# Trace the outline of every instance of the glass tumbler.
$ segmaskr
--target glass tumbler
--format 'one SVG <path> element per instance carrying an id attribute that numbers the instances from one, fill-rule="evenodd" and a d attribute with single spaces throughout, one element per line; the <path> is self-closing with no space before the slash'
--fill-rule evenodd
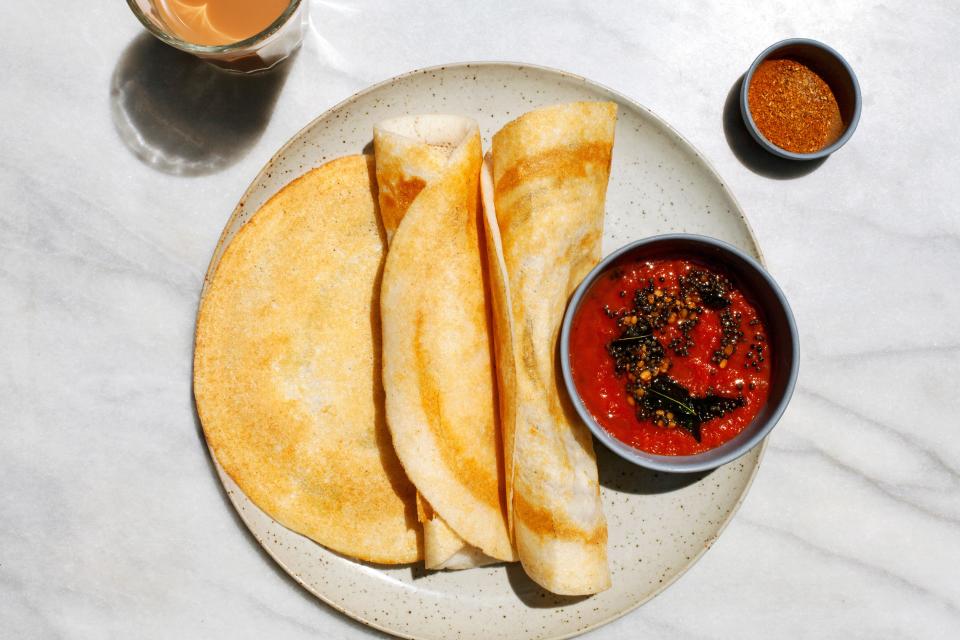
<path id="1" fill-rule="evenodd" d="M 164 22 L 154 4 L 154 0 L 127 0 L 128 5 L 147 30 L 164 43 L 191 54 L 217 67 L 229 72 L 245 74 L 268 70 L 291 55 L 300 45 L 306 29 L 308 3 L 300 0 L 291 0 L 281 15 L 264 30 L 246 39 L 223 45 L 204 45 L 187 42 L 176 35 Z"/>

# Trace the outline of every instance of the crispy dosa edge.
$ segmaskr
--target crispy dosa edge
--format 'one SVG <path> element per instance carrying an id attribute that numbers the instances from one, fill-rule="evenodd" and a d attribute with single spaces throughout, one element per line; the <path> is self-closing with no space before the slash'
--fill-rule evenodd
<path id="1" fill-rule="evenodd" d="M 211 451 L 225 471 L 255 504 L 283 526 L 307 536 L 341 554 L 374 563 L 395 564 L 414 562 L 422 557 L 420 533 L 416 518 L 415 493 L 395 454 L 385 423 L 380 367 L 378 294 L 383 264 L 383 233 L 377 216 L 372 158 L 368 156 L 350 156 L 333 160 L 297 178 L 278 192 L 238 231 L 218 263 L 199 310 L 195 336 L 194 391 L 198 413 Z M 344 202 L 350 205 L 344 213 L 357 229 L 370 228 L 380 237 L 369 245 L 380 245 L 375 272 L 363 286 L 370 288 L 369 329 L 372 348 L 370 368 L 373 410 L 373 433 L 366 436 L 368 425 L 359 425 L 358 438 L 377 450 L 375 458 L 358 448 L 339 449 L 327 459 L 342 473 L 342 481 L 330 492 L 340 499 L 330 513 L 317 513 L 317 503 L 302 494 L 281 496 L 276 493 L 280 483 L 274 474 L 282 469 L 244 461 L 243 448 L 269 445 L 272 450 L 281 447 L 280 462 L 289 469 L 298 456 L 293 443 L 282 445 L 284 431 L 296 427 L 301 436 L 313 426 L 295 406 L 280 406 L 278 413 L 264 410 L 254 429 L 246 434 L 230 433 L 238 419 L 232 410 L 246 411 L 248 406 L 228 406 L 245 371 L 225 370 L 228 358 L 217 352 L 218 328 L 247 321 L 234 307 L 242 306 L 244 262 L 266 259 L 264 253 L 285 251 L 286 242 L 272 242 L 266 252 L 257 246 L 258 236 L 271 231 L 270 227 L 308 211 L 301 223 L 310 222 L 309 215 L 324 215 L 328 209 L 343 208 Z M 254 407 L 268 390 L 257 389 L 250 399 Z M 316 203 L 325 199 L 333 204 L 318 212 Z M 302 234 L 294 234 L 292 244 L 304 243 Z M 379 495 L 369 495 L 371 478 Z M 222 350 L 229 354 L 236 345 L 224 345 Z M 310 246 L 306 252 L 326 250 L 322 247 Z M 292 250 L 289 260 L 296 261 L 298 253 Z M 351 465 L 351 452 L 358 464 Z"/>
<path id="2" fill-rule="evenodd" d="M 478 191 L 477 183 L 481 159 L 479 132 L 474 122 L 470 132 L 452 152 L 447 170 L 419 193 L 402 219 L 388 253 L 380 305 L 384 319 L 384 378 L 387 394 L 388 421 L 398 455 L 419 491 L 459 536 L 494 558 L 512 560 L 515 556 L 506 528 L 500 478 L 499 447 L 487 304 L 479 242 Z M 458 450 L 483 424 L 464 431 L 455 414 L 471 413 L 492 430 L 492 465 L 478 464 L 473 450 Z M 489 417 L 477 412 L 477 393 L 490 398 Z M 457 327 L 443 321 L 443 314 L 460 313 Z M 456 292 L 455 299 L 444 298 L 443 287 Z M 461 378 L 472 376 L 468 391 Z M 475 442 L 474 450 L 484 446 L 485 442 Z M 435 369 L 445 370 L 448 375 L 436 374 Z M 477 307 L 462 313 L 467 304 Z M 460 364 L 462 370 L 450 370 Z"/>
<path id="3" fill-rule="evenodd" d="M 506 514 L 510 538 L 514 537 L 513 508 L 514 435 L 516 420 L 516 363 L 513 348 L 513 320 L 510 311 L 512 307 L 500 231 L 497 221 L 493 193 L 492 157 L 489 151 L 485 156 L 480 175 L 481 195 L 487 257 L 489 288 L 491 295 L 491 316 L 494 333 L 494 357 L 501 431 L 502 460 L 504 476 Z"/>
<path id="4" fill-rule="evenodd" d="M 446 169 L 451 153 L 470 133 L 472 121 L 465 117 L 440 114 L 428 114 L 412 116 L 402 116 L 377 123 L 374 127 L 374 149 L 380 213 L 389 242 L 410 206 L 426 185 L 439 177 Z"/>
<path id="5" fill-rule="evenodd" d="M 610 103 L 574 103 L 535 110 L 513 121 L 494 136 L 492 154 L 493 191 L 488 183 L 486 199 L 493 202 L 507 277 L 502 301 L 509 300 L 509 318 L 499 314 L 498 339 L 499 357 L 512 352 L 515 380 L 509 381 L 511 367 L 497 366 L 502 394 L 514 411 L 503 411 L 505 450 L 512 451 L 512 470 L 508 475 L 512 531 L 524 569 L 537 583 L 558 594 L 581 595 L 602 591 L 611 585 L 606 555 L 607 530 L 600 503 L 596 463 L 589 432 L 575 415 L 557 374 L 554 347 L 568 295 L 600 257 L 604 197 L 609 170 L 617 105 Z M 558 269 L 566 266 L 568 272 L 563 291 L 541 291 L 536 286 L 564 276 Z M 529 299 L 523 283 L 538 291 L 534 299 Z M 548 256 L 552 239 L 560 255 Z M 549 214 L 553 219 L 532 219 Z"/>

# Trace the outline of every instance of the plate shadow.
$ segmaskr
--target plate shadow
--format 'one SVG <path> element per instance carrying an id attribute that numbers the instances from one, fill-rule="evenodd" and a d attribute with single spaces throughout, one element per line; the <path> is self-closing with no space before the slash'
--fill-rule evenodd
<path id="1" fill-rule="evenodd" d="M 268 72 L 246 76 L 230 74 L 161 42 L 147 33 L 143 33 L 131 42 L 118 61 L 111 80 L 110 95 L 111 114 L 116 130 L 125 144 L 138 159 L 156 170 L 175 175 L 194 176 L 213 173 L 232 165 L 245 155 L 260 137 L 268 122 L 295 55 Z"/>
<path id="2" fill-rule="evenodd" d="M 742 164 L 754 173 L 770 178 L 782 180 L 798 178 L 808 174 L 815 170 L 825 162 L 827 158 L 807 161 L 798 161 L 777 157 L 768 152 L 755 141 L 744 124 L 740 106 L 740 93 L 744 78 L 742 74 L 734 83 L 727 95 L 723 109 L 722 121 L 724 133 L 729 146 L 736 157 Z"/>

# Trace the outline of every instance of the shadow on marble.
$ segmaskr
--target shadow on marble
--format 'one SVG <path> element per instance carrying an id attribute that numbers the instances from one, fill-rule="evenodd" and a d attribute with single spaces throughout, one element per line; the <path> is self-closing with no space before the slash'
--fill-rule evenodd
<path id="1" fill-rule="evenodd" d="M 594 447 L 597 457 L 600 484 L 605 488 L 623 493 L 638 494 L 656 494 L 669 493 L 696 483 L 709 475 L 712 471 L 685 474 L 660 472 L 642 468 L 625 460 L 608 449 L 602 444 L 594 439 Z"/>
<path id="2" fill-rule="evenodd" d="M 113 122 L 123 142 L 145 164 L 165 173 L 189 176 L 205 175 L 224 169 L 241 159 L 259 139 L 269 120 L 293 62 L 292 58 L 271 71 L 251 76 L 232 75 L 217 69 L 190 55 L 170 47 L 144 32 L 132 41 L 118 61 L 111 81 L 110 100 Z"/>
<path id="3" fill-rule="evenodd" d="M 230 500 L 225 488 L 219 479 L 211 452 L 207 446 L 197 409 L 195 399 L 191 397 L 191 404 L 195 430 L 205 459 L 208 464 L 211 476 L 216 486 L 224 508 L 238 528 L 261 559 L 279 579 L 288 584 L 297 596 L 307 601 L 312 605 L 322 607 L 348 624 L 354 629 L 373 638 L 388 639 L 392 636 L 368 626 L 327 605 L 308 591 L 274 561 L 242 520 Z"/>
<path id="4" fill-rule="evenodd" d="M 519 562 L 505 564 L 506 575 L 511 588 L 517 596 L 528 608 L 557 608 L 567 606 L 584 600 L 591 596 L 566 596 L 553 593 L 543 588 L 536 583 L 527 575 Z"/>
<path id="5" fill-rule="evenodd" d="M 795 161 L 777 157 L 764 150 L 751 136 L 743 121 L 740 106 L 740 94 L 744 76 L 741 75 L 733 85 L 727 95 L 723 110 L 723 128 L 727 142 L 737 159 L 750 170 L 762 176 L 781 180 L 798 178 L 808 174 L 815 170 L 825 162 L 826 158 L 810 161 Z"/>

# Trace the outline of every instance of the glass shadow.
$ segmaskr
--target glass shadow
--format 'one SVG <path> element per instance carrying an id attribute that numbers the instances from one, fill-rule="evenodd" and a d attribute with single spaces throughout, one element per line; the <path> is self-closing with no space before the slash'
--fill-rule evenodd
<path id="1" fill-rule="evenodd" d="M 116 129 L 124 143 L 139 160 L 156 170 L 175 175 L 193 176 L 211 174 L 232 165 L 245 155 L 260 137 L 268 122 L 292 64 L 292 58 L 265 73 L 248 76 L 230 74 L 164 44 L 146 32 L 133 40 L 121 56 L 114 70 L 110 90 L 111 115 Z"/>

